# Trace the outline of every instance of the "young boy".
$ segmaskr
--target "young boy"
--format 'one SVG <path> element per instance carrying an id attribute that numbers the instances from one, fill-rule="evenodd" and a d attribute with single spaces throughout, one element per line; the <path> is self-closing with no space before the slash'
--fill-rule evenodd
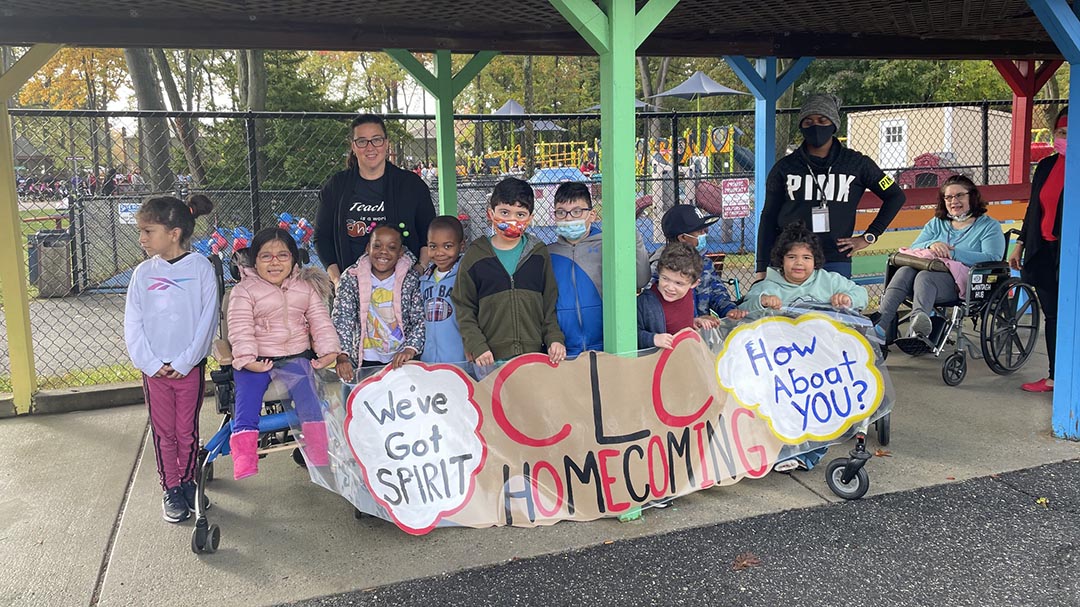
<path id="1" fill-rule="evenodd" d="M 699 285 L 703 267 L 701 256 L 690 245 L 679 242 L 670 242 L 663 249 L 657 261 L 658 278 L 651 287 L 642 292 L 637 299 L 638 335 L 638 348 L 645 349 L 654 347 L 671 348 L 674 334 L 683 329 L 691 327 L 700 328 L 716 326 L 703 318 L 695 317 L 693 289 Z"/>
<path id="2" fill-rule="evenodd" d="M 457 278 L 459 262 L 464 245 L 464 230 L 461 222 L 456 216 L 447 215 L 434 217 L 428 228 L 427 245 L 428 257 L 432 262 L 419 280 L 425 321 L 425 344 L 421 360 L 428 363 L 464 363 L 466 359 L 454 307 L 450 302 L 450 295 Z"/>
<path id="3" fill-rule="evenodd" d="M 527 182 L 516 178 L 506 178 L 495 186 L 490 199 L 487 215 L 494 231 L 490 239 L 482 238 L 473 242 L 461 260 L 457 280 L 450 298 L 456 309 L 466 357 L 482 367 L 529 352 L 542 352 L 545 345 L 551 362 L 555 364 L 565 359 L 564 337 L 558 325 L 555 312 L 557 289 L 549 255 L 542 241 L 524 232 L 531 220 L 534 203 L 533 190 Z"/>
<path id="4" fill-rule="evenodd" d="M 713 267 L 711 260 L 704 256 L 706 249 L 706 236 L 708 228 L 720 218 L 706 214 L 695 206 L 687 204 L 676 204 L 662 216 L 661 227 L 668 243 L 681 242 L 693 247 L 702 259 L 703 269 L 701 276 L 701 283 L 694 293 L 695 310 L 698 317 L 706 317 L 714 314 L 719 317 L 737 317 L 730 314 L 737 308 L 731 300 L 728 290 Z"/>
<path id="5" fill-rule="evenodd" d="M 565 182 L 558 187 L 554 196 L 554 213 L 557 241 L 547 246 L 559 291 L 556 309 L 559 325 L 566 338 L 567 357 L 575 357 L 585 350 L 603 350 L 602 261 L 601 229 L 594 223 L 597 219 L 587 185 L 577 182 Z M 637 290 L 647 286 L 650 276 L 648 257 L 641 236 L 638 232 L 636 246 Z"/>

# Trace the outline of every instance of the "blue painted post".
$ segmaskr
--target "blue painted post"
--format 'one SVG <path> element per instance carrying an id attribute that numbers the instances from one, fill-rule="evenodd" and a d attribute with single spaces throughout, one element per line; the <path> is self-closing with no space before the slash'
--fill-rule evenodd
<path id="1" fill-rule="evenodd" d="M 765 185 L 767 177 L 776 159 L 776 105 L 780 95 L 798 78 L 812 61 L 812 57 L 797 58 L 784 73 L 777 78 L 777 58 L 771 57 L 761 58 L 756 61 L 756 68 L 743 56 L 725 56 L 725 60 L 748 88 L 755 95 L 755 164 L 754 168 L 755 180 L 754 186 L 755 198 L 755 226 L 759 226 L 761 214 L 765 200 Z"/>
<path id="2" fill-rule="evenodd" d="M 1053 401 L 1052 425 L 1055 436 L 1080 441 L 1080 352 L 1074 346 L 1080 336 L 1080 323 L 1076 322 L 1080 309 L 1080 281 L 1080 189 L 1074 185 L 1080 182 L 1080 136 L 1068 137 L 1065 171 L 1065 183 L 1062 222 L 1061 259 L 1059 270 L 1059 291 L 1057 337 Z M 1066 0 L 1027 0 L 1030 6 L 1070 65 L 1070 82 L 1080 82 L 1080 3 L 1071 8 Z M 1080 107 L 1080 89 L 1070 87 L 1069 104 Z"/>

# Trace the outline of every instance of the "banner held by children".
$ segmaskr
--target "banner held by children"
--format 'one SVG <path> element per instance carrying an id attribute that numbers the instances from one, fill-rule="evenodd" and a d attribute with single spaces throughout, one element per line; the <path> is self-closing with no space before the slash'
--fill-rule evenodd
<path id="1" fill-rule="evenodd" d="M 545 354 L 516 356 L 479 382 L 453 366 L 411 363 L 396 371 L 383 370 L 352 387 L 323 381 L 331 466 L 308 468 L 314 482 L 346 497 L 358 510 L 393 521 L 407 533 L 423 534 L 438 526 L 548 525 L 563 520 L 585 521 L 612 516 L 665 499 L 766 474 L 792 441 L 811 434 L 841 437 L 855 420 L 886 411 L 880 374 L 876 380 L 856 334 L 835 323 L 818 321 L 803 323 L 754 322 L 728 334 L 722 350 L 719 333 L 706 340 L 690 329 L 677 334 L 671 349 L 630 357 L 591 352 L 553 367 Z M 831 409 L 827 417 L 820 399 L 811 395 L 808 409 L 802 383 L 786 372 L 790 368 L 812 386 L 846 372 L 839 382 L 811 390 L 836 389 L 838 402 L 845 386 L 852 397 L 852 411 L 842 416 Z M 753 359 L 743 364 L 736 399 L 717 382 L 717 371 L 731 356 Z M 799 400 L 799 406 L 775 406 L 776 395 L 786 396 L 776 378 Z M 860 410 L 858 381 L 867 383 Z M 757 353 L 770 347 L 768 363 Z"/>

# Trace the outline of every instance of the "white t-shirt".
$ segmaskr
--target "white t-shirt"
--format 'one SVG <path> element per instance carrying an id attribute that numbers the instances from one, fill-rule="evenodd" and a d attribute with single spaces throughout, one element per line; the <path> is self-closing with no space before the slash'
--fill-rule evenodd
<path id="1" fill-rule="evenodd" d="M 372 274 L 372 293 L 366 321 L 365 333 L 361 336 L 363 340 L 362 351 L 364 360 L 389 363 L 401 348 L 404 341 L 403 328 L 397 320 L 393 306 L 393 298 L 395 275 L 391 275 L 382 281 Z"/>

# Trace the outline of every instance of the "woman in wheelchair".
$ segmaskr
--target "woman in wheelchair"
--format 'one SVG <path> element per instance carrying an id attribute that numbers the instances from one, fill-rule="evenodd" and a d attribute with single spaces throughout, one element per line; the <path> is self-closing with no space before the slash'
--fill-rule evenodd
<path id="1" fill-rule="evenodd" d="M 888 343 L 895 337 L 890 331 L 896 320 L 899 307 L 909 296 L 913 298 L 908 336 L 928 340 L 933 328 L 930 316 L 936 305 L 957 301 L 965 291 L 968 272 L 971 266 L 977 263 L 1001 260 L 1004 254 L 1005 240 L 1000 224 L 986 213 L 987 207 L 974 183 L 967 176 L 953 175 L 944 182 L 939 191 L 935 217 L 928 222 L 910 248 L 900 251 L 922 258 L 942 260 L 950 272 L 922 270 L 907 266 L 897 268 L 887 286 L 879 307 L 880 316 L 874 330 L 883 342 Z"/>
<path id="2" fill-rule="evenodd" d="M 255 235 L 250 250 L 250 259 L 241 260 L 242 279 L 232 290 L 227 314 L 228 334 L 232 349 L 236 398 L 230 446 L 234 465 L 234 478 L 238 480 L 258 473 L 258 423 L 264 395 L 273 377 L 285 381 L 300 421 L 308 464 L 316 466 L 328 465 L 327 432 L 323 421 L 312 370 L 330 366 L 342 350 L 330 317 L 327 299 L 331 288 L 328 276 L 320 268 L 300 268 L 297 245 L 289 233 L 279 228 L 266 228 Z"/>

